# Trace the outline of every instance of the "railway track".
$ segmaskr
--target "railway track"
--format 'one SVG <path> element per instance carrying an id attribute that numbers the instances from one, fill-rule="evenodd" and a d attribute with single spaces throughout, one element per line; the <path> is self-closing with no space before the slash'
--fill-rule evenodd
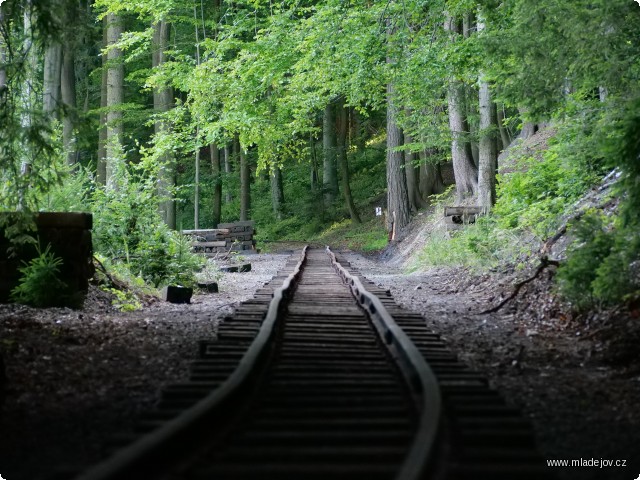
<path id="1" fill-rule="evenodd" d="M 388 292 L 357 276 L 346 262 L 327 249 L 306 249 L 292 257 L 283 271 L 220 325 L 218 339 L 201 341 L 199 359 L 192 364 L 190 381 L 166 388 L 156 411 L 146 416 L 133 435 L 115 440 L 111 457 L 76 476 L 77 480 L 154 479 L 270 479 L 287 480 L 364 479 L 370 480 L 465 479 L 534 479 L 551 478 L 534 448 L 530 426 L 493 391 L 482 377 L 463 366 L 434 333 L 426 330 L 422 316 L 399 308 Z"/>

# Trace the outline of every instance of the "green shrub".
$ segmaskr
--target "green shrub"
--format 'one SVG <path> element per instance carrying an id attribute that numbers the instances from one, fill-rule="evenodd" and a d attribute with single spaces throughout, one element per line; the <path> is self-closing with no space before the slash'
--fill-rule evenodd
<path id="1" fill-rule="evenodd" d="M 498 175 L 497 202 L 493 210 L 501 227 L 533 232 L 541 240 L 553 234 L 562 222 L 562 216 L 570 211 L 575 202 L 591 187 L 599 182 L 606 172 L 606 151 L 602 140 L 605 136 L 607 108 L 601 102 L 581 98 L 577 94 L 558 116 L 554 128 L 557 132 L 548 141 L 548 149 L 538 146 L 532 152 L 526 143 L 510 148 L 509 158 L 513 164 L 508 172 Z"/>
<path id="2" fill-rule="evenodd" d="M 473 224 L 467 225 L 463 230 L 455 232 L 445 232 L 437 230 L 431 233 L 422 251 L 418 256 L 418 264 L 425 266 L 460 266 L 476 268 L 491 268 L 503 263 L 512 262 L 526 250 L 526 246 L 521 238 L 516 233 L 497 224 L 495 217 L 481 217 Z"/>
<path id="3" fill-rule="evenodd" d="M 568 253 L 567 261 L 558 271 L 558 289 L 579 311 L 595 306 L 616 304 L 640 295 L 640 286 L 636 272 L 631 272 L 631 266 L 640 264 L 640 221 L 637 216 L 640 205 L 640 127 L 640 97 L 627 99 L 611 97 L 603 108 L 604 112 L 595 124 L 595 129 L 600 135 L 590 146 L 601 154 L 609 168 L 618 168 L 621 178 L 614 187 L 620 200 L 618 215 L 609 217 L 593 212 L 586 215 L 572 228 L 577 240 Z"/>
<path id="4" fill-rule="evenodd" d="M 530 156 L 520 157 L 516 164 L 516 171 L 498 176 L 497 196 L 498 200 L 493 211 L 501 228 L 514 228 L 522 231 L 529 230 L 541 239 L 546 238 L 556 230 L 561 222 L 561 217 L 572 204 L 596 181 L 596 177 L 583 171 L 579 166 L 566 161 L 555 148 L 543 153 L 542 159 Z"/>
<path id="5" fill-rule="evenodd" d="M 574 245 L 568 252 L 568 260 L 559 268 L 557 278 L 558 287 L 562 295 L 573 304 L 575 308 L 579 310 L 592 306 L 596 301 L 593 289 L 593 283 L 597 277 L 598 266 L 610 255 L 613 244 L 613 237 L 605 229 L 602 217 L 596 214 L 585 215 L 582 220 L 576 224 L 572 230 L 576 238 Z"/>
<path id="6" fill-rule="evenodd" d="M 631 265 L 640 262 L 640 238 L 637 228 L 620 227 L 611 233 L 613 237 L 612 246 L 610 253 L 597 268 L 596 277 L 593 283 L 594 296 L 604 302 L 610 304 L 622 301 L 631 296 L 637 296 L 640 292 L 640 286 L 636 279 L 632 278 Z"/>
<path id="7" fill-rule="evenodd" d="M 335 248 L 348 248 L 352 250 L 367 252 L 372 252 L 384 249 L 388 243 L 388 235 L 384 225 L 380 217 L 368 216 L 363 215 L 363 222 L 359 224 L 354 223 L 349 219 L 345 219 L 341 221 L 335 222 L 314 238 L 313 241 L 329 245 Z"/>
<path id="8" fill-rule="evenodd" d="M 158 166 L 144 161 L 136 165 L 117 162 L 113 185 L 109 188 L 98 186 L 93 190 L 92 201 L 94 217 L 94 245 L 96 252 L 110 259 L 112 264 L 121 263 L 126 265 L 126 270 L 139 277 L 156 288 L 168 284 L 179 284 L 192 287 L 195 283 L 195 273 L 202 267 L 203 259 L 191 253 L 189 240 L 178 233 L 170 230 L 163 221 L 159 212 L 160 203 L 164 200 L 157 193 Z"/>
<path id="9" fill-rule="evenodd" d="M 92 173 L 87 169 L 78 164 L 71 166 L 67 165 L 62 158 L 61 164 L 57 167 L 61 178 L 60 182 L 54 185 L 47 191 L 43 193 L 39 199 L 39 208 L 44 211 L 61 212 L 86 211 L 91 207 L 88 206 L 90 193 L 94 187 L 94 183 Z"/>
<path id="10" fill-rule="evenodd" d="M 594 307 L 613 304 L 623 301 L 627 296 L 638 293 L 640 286 L 634 283 L 631 277 L 630 264 L 640 260 L 640 240 L 637 234 L 637 229 L 620 226 L 609 218 L 599 213 L 591 212 L 583 217 L 572 229 L 576 239 L 569 251 L 567 260 L 558 270 L 557 280 L 560 293 L 579 311 Z"/>
<path id="11" fill-rule="evenodd" d="M 38 307 L 67 306 L 74 306 L 79 302 L 79 298 L 75 296 L 68 285 L 60 279 L 59 275 L 63 260 L 52 253 L 49 245 L 42 251 L 37 247 L 38 255 L 19 269 L 21 276 L 19 283 L 11 292 L 11 299 L 16 302 Z"/>

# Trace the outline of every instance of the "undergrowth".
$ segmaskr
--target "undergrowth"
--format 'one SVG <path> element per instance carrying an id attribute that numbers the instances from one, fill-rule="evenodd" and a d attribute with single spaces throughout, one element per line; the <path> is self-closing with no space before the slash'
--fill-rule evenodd
<path id="1" fill-rule="evenodd" d="M 16 302 L 41 308 L 48 307 L 77 306 L 81 299 L 60 277 L 63 260 L 52 252 L 49 244 L 43 251 L 36 244 L 37 255 L 27 263 L 23 262 L 23 267 L 18 268 L 21 275 L 19 283 L 11 292 L 11 299 Z"/>
<path id="2" fill-rule="evenodd" d="M 574 222 L 568 233 L 573 242 L 568 248 L 566 261 L 561 262 L 557 277 L 557 291 L 578 311 L 615 304 L 640 297 L 640 224 L 637 213 L 640 208 L 640 196 L 635 194 L 640 171 L 640 116 L 637 112 L 640 100 L 630 102 L 630 106 L 622 116 L 614 117 L 606 105 L 592 104 L 590 110 L 583 107 L 590 101 L 576 98 L 563 113 L 565 117 L 556 121 L 557 134 L 550 140 L 548 150 L 531 150 L 523 145 L 511 147 L 507 167 L 499 177 L 497 202 L 490 215 L 482 218 L 458 232 L 443 232 L 435 229 L 418 258 L 417 266 L 451 265 L 485 269 L 508 263 L 522 268 L 528 260 L 538 262 L 534 248 L 557 232 L 560 225 L 573 215 L 579 200 L 615 166 L 622 167 L 622 177 L 617 186 L 617 195 L 621 200 L 619 211 L 606 215 L 595 209 Z M 441 196 L 436 202 L 453 201 L 453 197 Z M 441 209 L 435 215 L 442 216 Z M 583 112 L 579 117 L 575 111 Z"/>
<path id="3" fill-rule="evenodd" d="M 336 222 L 316 236 L 312 241 L 325 244 L 337 248 L 346 248 L 357 251 L 366 252 L 373 252 L 382 250 L 387 246 L 388 240 L 388 236 L 384 225 L 380 217 L 370 217 L 364 219 L 362 223 L 358 224 L 354 223 L 349 219 Z"/>
<path id="4" fill-rule="evenodd" d="M 478 271 L 496 267 L 504 263 L 517 262 L 522 262 L 528 250 L 528 239 L 511 229 L 501 227 L 494 217 L 480 217 L 476 223 L 467 225 L 461 230 L 448 232 L 438 228 L 433 228 L 422 250 L 418 254 L 411 268 L 413 270 L 429 266 L 458 266 L 470 268 Z M 442 208 L 436 208 L 435 218 L 442 218 L 443 214 Z M 440 201 L 452 200 L 452 196 L 441 196 Z"/>

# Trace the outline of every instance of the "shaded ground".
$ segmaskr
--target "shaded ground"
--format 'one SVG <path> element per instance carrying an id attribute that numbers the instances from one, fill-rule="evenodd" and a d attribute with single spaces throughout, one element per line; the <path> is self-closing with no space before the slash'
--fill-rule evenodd
<path id="1" fill-rule="evenodd" d="M 635 479 L 640 473 L 640 365 L 636 337 L 631 333 L 622 337 L 615 325 L 625 325 L 625 332 L 633 332 L 638 319 L 605 315 L 586 320 L 567 318 L 549 293 L 547 273 L 496 314 L 477 314 L 499 299 L 515 280 L 511 271 L 476 277 L 461 269 L 435 269 L 420 273 L 405 274 L 398 254 L 386 262 L 346 252 L 351 264 L 376 283 L 390 288 L 398 303 L 424 314 L 428 324 L 442 335 L 463 360 L 484 373 L 512 404 L 520 407 L 532 419 L 543 455 L 550 459 L 597 459 L 626 460 L 627 467 L 573 467 L 552 469 L 561 479 Z M 102 444 L 114 433 L 128 430 L 140 413 L 152 407 L 163 385 L 186 378 L 188 363 L 196 355 L 198 339 L 214 337 L 218 322 L 239 302 L 248 298 L 284 265 L 287 255 L 258 255 L 247 257 L 254 267 L 250 273 L 226 274 L 220 279 L 221 293 L 194 297 L 193 304 L 178 306 L 157 302 L 133 313 L 114 312 L 105 296 L 93 291 L 83 311 L 59 309 L 37 310 L 19 306 L 0 305 L 0 346 L 4 353 L 9 382 L 0 420 L 0 475 L 9 480 L 35 480 L 46 477 L 56 465 L 86 463 L 99 459 Z"/>
<path id="2" fill-rule="evenodd" d="M 101 444 L 115 433 L 126 431 L 140 414 L 154 405 L 163 386 L 186 378 L 189 363 L 197 354 L 197 339 L 215 337 L 218 322 L 232 311 L 234 306 L 247 299 L 283 267 L 289 255 L 253 255 L 246 258 L 252 265 L 252 272 L 223 274 L 219 281 L 220 293 L 194 296 L 190 305 L 174 305 L 158 301 L 136 312 L 122 313 L 112 309 L 108 295 L 93 287 L 83 310 L 55 309 L 36 309 L 13 305 L 0 305 L 0 349 L 3 353 L 8 381 L 0 419 L 0 475 L 7 480 L 35 480 L 49 476 L 56 466 L 86 464 L 101 458 Z"/>
<path id="3" fill-rule="evenodd" d="M 640 472 L 640 358 L 638 346 L 640 327 L 632 314 L 605 312 L 586 318 L 573 319 L 566 315 L 550 293 L 550 271 L 523 289 L 518 297 L 494 314 L 479 314 L 495 303 L 502 293 L 509 294 L 516 279 L 510 273 L 476 276 L 462 269 L 440 268 L 413 274 L 402 274 L 394 262 L 382 263 L 354 254 L 346 254 L 353 266 L 379 285 L 389 288 L 397 302 L 424 315 L 429 326 L 439 332 L 461 359 L 488 377 L 492 385 L 501 392 L 509 403 L 520 408 L 532 420 L 541 452 L 546 459 L 625 460 L 626 467 L 571 467 L 550 469 L 558 478 L 575 480 L 636 479 Z"/>

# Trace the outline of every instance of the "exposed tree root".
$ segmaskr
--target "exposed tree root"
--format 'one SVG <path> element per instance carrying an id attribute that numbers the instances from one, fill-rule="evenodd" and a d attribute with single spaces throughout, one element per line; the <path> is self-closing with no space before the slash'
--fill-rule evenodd
<path id="1" fill-rule="evenodd" d="M 95 256 L 92 258 L 99 268 L 103 275 L 105 275 L 111 286 L 120 290 L 126 290 L 129 288 L 124 283 L 116 279 L 109 274 L 106 268 L 100 260 Z"/>
<path id="2" fill-rule="evenodd" d="M 549 266 L 559 266 L 560 262 L 556 260 L 550 259 L 545 255 L 540 258 L 540 263 L 535 272 L 534 275 L 516 284 L 513 292 L 496 306 L 478 313 L 483 314 L 494 313 L 501 309 L 504 305 L 517 296 L 523 286 L 533 281 L 541 274 L 543 270 Z"/>
<path id="3" fill-rule="evenodd" d="M 591 209 L 582 209 L 567 219 L 558 230 L 555 234 L 550 237 L 545 241 L 540 249 L 540 263 L 534 275 L 516 284 L 513 292 L 496 306 L 479 313 L 481 314 L 494 313 L 501 309 L 504 305 L 517 296 L 523 286 L 531 282 L 537 278 L 546 267 L 551 266 L 559 266 L 560 262 L 549 258 L 548 256 L 556 242 L 566 234 L 570 224 L 582 218 Z M 611 187 L 618 179 L 617 169 L 605 177 L 603 185 L 596 191 L 599 194 Z M 602 210 L 609 206 L 614 205 L 618 199 L 608 197 L 605 201 L 593 207 L 598 210 Z"/>

